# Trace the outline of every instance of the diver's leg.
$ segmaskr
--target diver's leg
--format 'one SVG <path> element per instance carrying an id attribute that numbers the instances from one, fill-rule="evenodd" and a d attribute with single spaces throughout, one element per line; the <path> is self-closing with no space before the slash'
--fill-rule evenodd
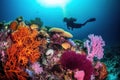
<path id="1" fill-rule="evenodd" d="M 74 27 L 71 28 L 81 28 L 83 24 L 75 23 L 74 22 Z"/>
<path id="2" fill-rule="evenodd" d="M 96 18 L 91 18 L 89 19 L 82 24 L 82 26 L 86 25 L 89 21 L 90 22 L 96 21 Z"/>
<path id="3" fill-rule="evenodd" d="M 81 23 L 81 26 L 85 26 L 88 22 L 89 21 L 85 21 L 82 25 Z"/>

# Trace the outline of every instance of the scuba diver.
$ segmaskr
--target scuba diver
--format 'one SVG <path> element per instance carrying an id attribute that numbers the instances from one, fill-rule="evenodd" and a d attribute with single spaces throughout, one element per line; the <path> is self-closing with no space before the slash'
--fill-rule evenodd
<path id="1" fill-rule="evenodd" d="M 80 28 L 84 26 L 89 22 L 97 21 L 96 20 L 96 18 L 91 18 L 84 22 L 83 24 L 79 23 L 75 23 L 75 21 L 78 21 L 76 19 L 71 17 L 72 18 L 66 18 L 66 17 L 62 20 L 65 22 L 66 22 L 67 27 L 70 31 L 70 26 L 73 31 L 73 28 Z"/>

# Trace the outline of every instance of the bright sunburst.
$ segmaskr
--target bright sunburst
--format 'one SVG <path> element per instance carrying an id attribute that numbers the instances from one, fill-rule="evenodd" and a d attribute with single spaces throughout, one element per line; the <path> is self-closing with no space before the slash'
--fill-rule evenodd
<path id="1" fill-rule="evenodd" d="M 49 7 L 59 7 L 57 6 L 61 7 L 65 6 L 70 0 L 37 0 L 37 2 L 41 5 Z"/>

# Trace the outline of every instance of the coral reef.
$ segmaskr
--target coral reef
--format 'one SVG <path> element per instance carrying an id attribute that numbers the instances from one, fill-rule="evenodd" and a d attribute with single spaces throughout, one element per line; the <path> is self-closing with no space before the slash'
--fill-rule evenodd
<path id="1" fill-rule="evenodd" d="M 109 67 L 108 63 L 110 63 L 108 60 L 104 63 L 100 61 L 104 61 L 104 59 L 100 60 L 103 56 L 103 46 L 105 45 L 103 40 L 102 40 L 101 36 L 91 35 L 89 35 L 90 40 L 84 41 L 74 39 L 72 34 L 60 28 L 51 27 L 45 26 L 47 27 L 42 27 L 43 23 L 40 18 L 34 18 L 36 19 L 26 22 L 22 19 L 24 18 L 20 16 L 14 20 L 9 23 L 0 23 L 1 28 L 0 29 L 0 80 L 91 80 L 98 79 L 103 80 L 106 78 L 107 74 L 107 68 Z M 120 65 L 114 64 L 116 68 Z M 112 71 L 113 70 L 108 69 L 108 73 Z M 99 58 L 96 60 L 93 58 L 95 57 Z M 84 45 L 83 43 L 85 43 L 85 47 Z M 113 61 L 115 60 L 111 61 L 111 62 L 115 62 Z M 118 75 L 119 77 L 119 73 L 117 73 Z M 7 28 L 2 28 L 5 27 Z"/>

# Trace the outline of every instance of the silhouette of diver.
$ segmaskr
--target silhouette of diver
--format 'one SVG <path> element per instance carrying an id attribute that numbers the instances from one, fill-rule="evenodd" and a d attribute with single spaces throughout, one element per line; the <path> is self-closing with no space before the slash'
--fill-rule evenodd
<path id="1" fill-rule="evenodd" d="M 96 18 L 91 18 L 84 22 L 83 24 L 79 23 L 75 23 L 75 21 L 78 21 L 76 19 L 71 17 L 72 18 L 66 18 L 66 17 L 62 20 L 65 22 L 66 22 L 67 27 L 70 31 L 70 26 L 73 31 L 73 28 L 80 28 L 84 26 L 89 22 L 97 21 L 96 20 Z"/>

